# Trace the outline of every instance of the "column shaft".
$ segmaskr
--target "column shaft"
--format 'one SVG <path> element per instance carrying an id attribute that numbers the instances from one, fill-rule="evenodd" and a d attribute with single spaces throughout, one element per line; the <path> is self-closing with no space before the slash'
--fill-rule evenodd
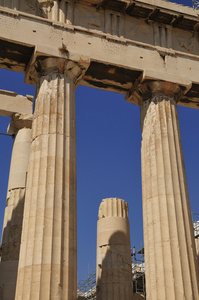
<path id="1" fill-rule="evenodd" d="M 97 267 L 96 271 L 97 291 L 97 300 L 132 300 L 132 275 L 131 256 L 130 233 L 128 217 L 128 205 L 124 200 L 116 198 L 106 198 L 108 199 L 103 199 L 99 209 L 99 219 L 97 225 Z"/>
<path id="2" fill-rule="evenodd" d="M 16 133 L 13 147 L 9 179 L 7 198 L 7 206 L 5 210 L 1 249 L 0 272 L 0 284 L 2 291 L 2 300 L 13 300 L 15 296 L 15 292 L 17 276 L 19 255 L 21 239 L 22 224 L 23 218 L 24 204 L 26 180 L 27 168 L 29 157 L 29 153 L 31 137 L 31 128 L 22 128 L 20 129 L 16 129 Z M 30 125 L 31 121 L 29 120 L 25 123 L 20 125 Z M 16 117 L 17 119 L 16 123 L 25 122 Z M 13 119 L 11 124 L 14 122 Z"/>
<path id="3" fill-rule="evenodd" d="M 40 299 L 65 300 L 72 300 L 76 299 L 76 153 L 75 120 L 75 85 L 73 79 L 66 75 L 58 72 L 49 71 L 49 73 L 40 77 L 37 86 L 37 92 L 33 124 L 33 128 L 31 150 L 28 172 L 27 188 L 22 237 L 22 241 L 17 286 L 16 300 L 36 300 Z"/>
<path id="4" fill-rule="evenodd" d="M 141 104 L 142 150 L 142 174 L 143 196 L 143 210 L 144 232 L 145 251 L 147 300 L 177 300 L 181 299 L 188 300 L 199 300 L 196 263 L 196 255 L 193 234 L 193 228 L 188 193 L 179 124 L 175 97 L 156 94 Z"/>

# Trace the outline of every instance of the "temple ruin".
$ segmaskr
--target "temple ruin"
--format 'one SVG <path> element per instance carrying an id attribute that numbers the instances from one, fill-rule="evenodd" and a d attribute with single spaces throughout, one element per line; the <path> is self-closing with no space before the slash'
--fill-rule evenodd
<path id="1" fill-rule="evenodd" d="M 128 218 L 128 205 L 124 200 L 116 198 L 106 198 L 108 199 L 103 199 L 100 205 L 98 217 L 99 218 L 97 226 L 97 254 L 96 277 L 97 300 L 118 300 L 122 299 L 131 300 L 133 295 L 132 284 L 131 248 L 129 223 Z"/>
<path id="2" fill-rule="evenodd" d="M 141 114 L 142 148 L 142 182 L 144 237 L 146 272 L 146 288 L 147 300 L 199 300 L 198 265 L 188 193 L 178 118 L 176 106 L 179 105 L 199 109 L 199 43 L 198 39 L 199 25 L 198 10 L 161 0 L 33 0 L 0 0 L 0 67 L 11 70 L 25 73 L 25 83 L 36 85 L 35 106 L 33 117 L 29 114 L 32 104 L 28 96 L 24 98 L 8 92 L 0 92 L 0 112 L 13 116 L 10 129 L 16 135 L 13 152 L 4 225 L 10 232 L 3 232 L 3 246 L 0 272 L 8 276 L 8 280 L 2 284 L 0 292 L 2 300 L 24 300 L 31 299 L 76 300 L 77 282 L 77 261 L 76 257 L 77 245 L 76 222 L 76 139 L 75 116 L 75 89 L 79 84 L 124 94 L 126 101 L 140 106 Z M 19 239 L 9 233 L 15 228 L 21 238 L 19 259 Z M 16 209 L 16 203 L 24 204 L 23 221 L 20 210 Z M 10 216 L 16 214 L 15 224 L 9 224 Z M 16 293 L 11 289 L 16 283 Z M 6 101 L 10 101 L 9 107 L 4 105 Z"/>

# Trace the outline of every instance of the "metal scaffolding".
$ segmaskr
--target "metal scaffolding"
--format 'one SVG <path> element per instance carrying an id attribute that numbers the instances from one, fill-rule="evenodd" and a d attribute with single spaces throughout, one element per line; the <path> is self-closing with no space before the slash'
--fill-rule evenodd
<path id="1" fill-rule="evenodd" d="M 146 298 L 145 279 L 145 269 L 144 252 L 144 248 L 142 248 L 137 252 L 135 251 L 135 247 L 133 247 L 132 250 L 131 254 L 132 258 L 132 265 L 133 283 L 133 292 L 141 294 Z"/>
<path id="2" fill-rule="evenodd" d="M 88 271 L 87 275 L 87 279 L 85 280 L 80 280 L 78 284 L 78 290 L 77 295 L 80 296 L 84 297 L 85 299 L 89 299 L 91 300 L 96 299 L 96 274 L 93 270 L 90 274 Z"/>
<path id="3" fill-rule="evenodd" d="M 197 213 L 192 213 L 193 223 L 194 235 L 195 239 L 199 239 L 199 214 Z"/>
<path id="4" fill-rule="evenodd" d="M 133 283 L 132 281 L 133 291 L 134 293 L 138 293 L 142 295 L 146 298 L 145 283 L 145 271 L 144 252 L 144 248 L 142 248 L 137 252 L 135 251 L 135 247 L 131 249 L 132 265 L 132 275 Z M 78 284 L 77 295 L 81 299 L 88 299 L 92 300 L 96 299 L 96 275 L 94 271 L 93 270 L 90 274 L 89 271 L 88 271 L 86 280 L 80 280 Z"/>
<path id="5" fill-rule="evenodd" d="M 133 292 L 136 293 L 143 295 L 146 299 L 145 275 L 145 267 L 144 252 L 144 248 L 142 247 L 137 253 L 134 246 L 131 250 L 132 264 Z M 77 294 L 80 298 L 83 297 L 82 299 L 88 299 L 92 300 L 96 299 L 96 275 L 94 271 L 92 272 L 87 274 L 87 279 L 85 280 L 80 280 L 78 286 L 78 290 Z M 193 223 L 194 236 L 197 241 L 199 241 L 199 213 L 192 213 Z"/>

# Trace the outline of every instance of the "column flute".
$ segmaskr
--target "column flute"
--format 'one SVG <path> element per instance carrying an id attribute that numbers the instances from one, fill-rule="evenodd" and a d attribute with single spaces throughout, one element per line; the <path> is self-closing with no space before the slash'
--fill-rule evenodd
<path id="1" fill-rule="evenodd" d="M 83 66 L 64 59 L 50 58 L 44 58 L 35 62 L 32 74 L 35 78 L 37 89 L 33 122 L 31 150 L 28 171 L 27 190 L 26 194 L 23 226 L 16 296 L 15 300 L 35 299 L 33 300 L 45 299 L 76 300 L 76 278 L 77 274 L 76 265 L 76 172 L 76 140 L 75 117 L 75 89 L 77 81 L 81 76 L 84 69 Z"/>
<path id="2" fill-rule="evenodd" d="M 161 81 L 150 81 L 139 85 L 135 94 L 139 99 L 141 114 L 142 146 L 141 144 L 142 167 L 143 212 L 145 256 L 146 268 L 146 286 L 147 300 L 177 300 L 181 299 L 188 300 L 195 300 L 199 299 L 198 288 L 198 280 L 195 245 L 193 233 L 193 228 L 184 163 L 177 108 L 176 104 L 179 98 L 182 94 L 182 90 L 177 84 Z"/>

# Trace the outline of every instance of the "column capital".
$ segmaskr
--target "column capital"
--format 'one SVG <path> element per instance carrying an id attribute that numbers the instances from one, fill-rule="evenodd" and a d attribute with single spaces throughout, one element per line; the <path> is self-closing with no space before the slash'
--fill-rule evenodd
<path id="1" fill-rule="evenodd" d="M 16 134 L 17 131 L 23 128 L 27 128 L 31 129 L 32 128 L 32 124 L 33 116 L 29 114 L 25 114 L 25 115 L 15 113 L 12 117 L 12 119 L 9 125 L 8 126 L 7 132 L 10 134 Z"/>
<path id="2" fill-rule="evenodd" d="M 24 80 L 28 83 L 31 83 L 36 84 L 39 77 L 44 76 L 50 73 L 53 73 L 68 74 L 74 81 L 76 85 L 85 73 L 89 66 L 90 62 L 85 56 L 85 58 L 79 57 L 79 59 L 75 60 L 70 59 L 68 58 L 52 57 L 48 57 L 39 55 L 35 55 L 32 59 L 32 62 L 31 62 L 26 74 L 26 79 Z"/>
<path id="3" fill-rule="evenodd" d="M 151 99 L 155 96 L 161 96 L 171 97 L 175 99 L 178 103 L 178 99 L 183 95 L 186 90 L 186 87 L 173 82 L 164 81 L 160 80 L 147 80 L 142 83 L 135 83 L 135 84 L 131 89 L 126 97 L 127 101 L 140 106 L 145 100 Z"/>

